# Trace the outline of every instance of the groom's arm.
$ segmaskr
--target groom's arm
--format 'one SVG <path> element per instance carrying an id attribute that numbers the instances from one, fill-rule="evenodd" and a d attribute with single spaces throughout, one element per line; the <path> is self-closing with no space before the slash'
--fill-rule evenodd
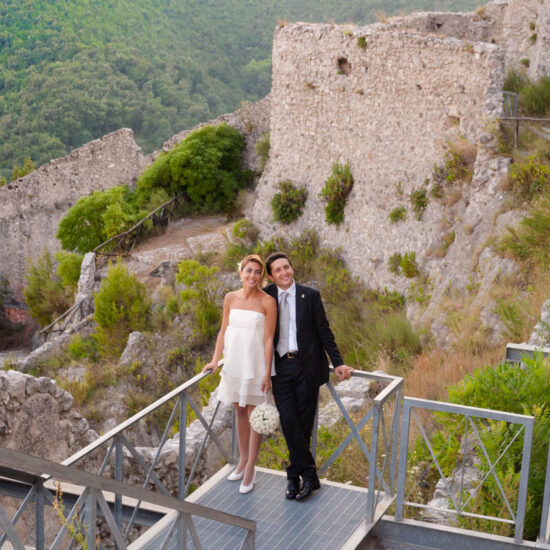
<path id="1" fill-rule="evenodd" d="M 313 312 L 316 329 L 323 346 L 330 358 L 336 374 L 339 379 L 349 379 L 354 370 L 350 367 L 345 365 L 338 348 L 332 331 L 329 324 L 319 291 L 314 290 L 313 299 Z"/>

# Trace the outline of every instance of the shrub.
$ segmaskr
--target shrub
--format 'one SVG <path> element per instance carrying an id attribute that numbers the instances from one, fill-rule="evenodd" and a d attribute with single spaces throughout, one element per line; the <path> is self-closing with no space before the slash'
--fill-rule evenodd
<path id="1" fill-rule="evenodd" d="M 31 159 L 27 157 L 24 162 L 24 166 L 21 168 L 17 165 L 14 166 L 11 177 L 11 182 L 17 179 L 25 176 L 31 173 L 35 170 L 35 165 Z"/>
<path id="2" fill-rule="evenodd" d="M 548 397 L 550 390 L 550 365 L 541 355 L 524 359 L 525 368 L 519 368 L 514 364 L 505 363 L 475 371 L 473 375 L 467 375 L 461 383 L 449 389 L 449 402 L 489 409 L 506 411 L 510 413 L 531 415 L 535 417 L 527 505 L 524 536 L 528 539 L 535 540 L 539 530 L 544 487 L 548 442 L 550 434 L 550 415 L 548 409 Z M 483 442 L 493 460 L 510 444 L 510 448 L 500 461 L 495 462 L 495 469 L 499 479 L 504 480 L 508 486 L 517 490 L 522 449 L 521 438 L 512 443 L 517 427 L 512 429 L 494 421 L 487 421 L 484 429 L 479 431 Z M 488 474 L 490 466 L 479 452 L 481 474 L 487 477 L 483 490 L 479 492 L 476 503 L 478 514 L 493 515 L 495 501 L 500 502 L 499 490 L 492 476 Z M 452 433 L 456 425 L 456 420 L 446 418 L 444 422 L 448 433 Z M 461 451 L 459 445 L 455 452 Z"/>
<path id="3" fill-rule="evenodd" d="M 94 318 L 97 324 L 97 330 L 96 335 L 101 355 L 105 357 L 114 357 L 120 354 L 126 343 L 129 332 L 147 329 L 151 303 L 145 287 L 135 276 L 129 273 L 126 266 L 119 262 L 115 265 L 110 265 L 107 276 L 103 281 L 99 290 L 94 296 L 95 309 Z"/>
<path id="4" fill-rule="evenodd" d="M 304 206 L 307 199 L 307 191 L 305 187 L 297 188 L 289 179 L 278 183 L 277 187 L 280 191 L 274 195 L 271 202 L 271 206 L 275 221 L 288 224 L 294 221 L 302 215 Z"/>
<path id="5" fill-rule="evenodd" d="M 530 200 L 536 195 L 540 195 L 542 192 L 550 189 L 550 168 L 538 155 L 532 155 L 527 157 L 522 161 L 512 164 L 509 174 L 512 192 L 520 197 Z"/>
<path id="6" fill-rule="evenodd" d="M 447 233 L 442 237 L 440 245 L 443 252 L 446 253 L 449 247 L 454 243 L 456 236 L 455 231 L 450 231 Z"/>
<path id="7" fill-rule="evenodd" d="M 205 266 L 194 260 L 185 260 L 179 263 L 176 279 L 178 283 L 184 284 L 187 288 L 181 292 L 181 297 L 188 309 L 194 313 L 196 324 L 194 334 L 199 344 L 205 343 L 218 332 L 221 315 L 220 307 L 216 304 L 220 291 L 221 284 L 216 275 L 218 268 L 214 266 Z"/>
<path id="8" fill-rule="evenodd" d="M 64 250 L 84 254 L 92 250 L 110 237 L 129 227 L 139 219 L 139 211 L 130 203 L 131 193 L 127 186 L 122 185 L 103 191 L 96 191 L 86 197 L 79 199 L 60 222 L 57 237 L 60 241 Z"/>
<path id="9" fill-rule="evenodd" d="M 531 209 L 529 215 L 523 219 L 517 229 L 509 227 L 507 232 L 503 237 L 497 247 L 501 252 L 510 252 L 512 256 L 521 261 L 529 272 L 536 266 L 540 267 L 543 271 L 547 270 L 550 264 L 550 195 L 544 194 Z"/>
<path id="10" fill-rule="evenodd" d="M 520 61 L 521 64 L 528 68 L 529 66 L 530 68 L 530 59 L 528 58 L 522 58 Z"/>
<path id="11" fill-rule="evenodd" d="M 330 224 L 340 225 L 344 220 L 344 210 L 347 203 L 348 197 L 352 190 L 354 181 L 348 164 L 342 165 L 335 163 L 332 168 L 332 175 L 327 179 L 319 197 L 323 202 L 327 203 L 325 209 L 326 217 L 326 221 Z"/>
<path id="12" fill-rule="evenodd" d="M 67 310 L 72 304 L 72 295 L 67 293 L 55 271 L 54 263 L 50 254 L 46 249 L 34 264 L 30 259 L 27 265 L 27 271 L 25 277 L 26 281 L 26 285 L 24 289 L 24 296 L 32 317 L 42 326 L 48 325 L 57 317 Z"/>
<path id="13" fill-rule="evenodd" d="M 7 181 L 5 177 L 4 176 L 0 176 L 0 187 L 1 187 L 7 184 Z"/>
<path id="14" fill-rule="evenodd" d="M 55 258 L 57 262 L 57 274 L 59 277 L 63 286 L 68 287 L 76 291 L 76 290 L 80 276 L 81 266 L 83 256 L 73 253 L 61 251 L 56 253 Z"/>
<path id="15" fill-rule="evenodd" d="M 255 145 L 255 150 L 260 160 L 260 170 L 263 171 L 269 157 L 270 147 L 270 134 L 266 133 L 259 137 Z"/>
<path id="16" fill-rule="evenodd" d="M 416 261 L 416 253 L 413 251 L 407 252 L 402 256 L 400 264 L 402 274 L 408 278 L 413 278 L 419 275 L 419 270 Z"/>
<path id="17" fill-rule="evenodd" d="M 87 358 L 93 361 L 98 361 L 98 349 L 97 342 L 94 336 L 84 338 L 79 334 L 75 334 L 68 345 L 68 350 L 71 357 L 77 360 Z"/>
<path id="18" fill-rule="evenodd" d="M 154 190 L 160 188 L 165 189 L 169 196 L 175 196 L 182 193 L 194 211 L 202 212 L 229 211 L 235 203 L 238 191 L 247 183 L 248 174 L 241 170 L 241 154 L 244 144 L 244 137 L 235 129 L 226 124 L 222 124 L 215 126 L 206 126 L 192 132 L 179 144 L 170 151 L 159 156 L 157 160 L 144 171 L 137 184 L 138 204 L 145 204 Z"/>
<path id="19" fill-rule="evenodd" d="M 405 207 L 402 206 L 394 208 L 389 215 L 390 223 L 396 223 L 399 221 L 404 220 L 406 219 L 407 211 Z"/>
<path id="20" fill-rule="evenodd" d="M 428 204 L 428 200 L 427 191 L 425 188 L 419 188 L 411 193 L 409 199 L 416 219 L 420 221 L 426 208 Z"/>
<path id="21" fill-rule="evenodd" d="M 525 85 L 527 81 L 524 75 L 518 72 L 513 69 L 511 69 L 506 75 L 503 86 L 503 90 L 519 94 Z"/>
<path id="22" fill-rule="evenodd" d="M 539 81 L 535 83 L 531 82 L 527 83 L 521 90 L 519 100 L 521 106 L 528 114 L 535 115 L 544 115 L 550 106 L 550 77 L 546 76 L 542 76 Z"/>
<path id="23" fill-rule="evenodd" d="M 232 232 L 234 237 L 238 239 L 250 241 L 255 241 L 258 236 L 258 230 L 250 220 L 244 218 L 235 223 L 234 227 Z"/>
<path id="24" fill-rule="evenodd" d="M 389 264 L 388 268 L 390 272 L 396 275 L 399 275 L 401 270 L 401 265 L 402 257 L 401 253 L 396 252 L 391 256 L 390 257 L 388 263 Z"/>
<path id="25" fill-rule="evenodd" d="M 361 36 L 357 38 L 357 46 L 361 49 L 366 49 L 367 46 L 367 42 L 365 37 Z"/>

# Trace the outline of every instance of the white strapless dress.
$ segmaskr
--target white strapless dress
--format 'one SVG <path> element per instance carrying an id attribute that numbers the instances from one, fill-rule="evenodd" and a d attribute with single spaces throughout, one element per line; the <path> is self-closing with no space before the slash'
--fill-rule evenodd
<path id="1" fill-rule="evenodd" d="M 248 404 L 257 405 L 263 402 L 265 397 L 261 390 L 261 384 L 265 374 L 264 334 L 265 328 L 265 315 L 260 312 L 235 308 L 230 310 L 229 323 L 224 336 L 224 349 L 223 353 L 224 363 L 221 374 L 221 379 L 218 389 L 217 396 L 220 401 L 226 404 L 237 403 L 242 407 Z M 274 362 L 272 362 L 271 374 L 275 375 Z"/>

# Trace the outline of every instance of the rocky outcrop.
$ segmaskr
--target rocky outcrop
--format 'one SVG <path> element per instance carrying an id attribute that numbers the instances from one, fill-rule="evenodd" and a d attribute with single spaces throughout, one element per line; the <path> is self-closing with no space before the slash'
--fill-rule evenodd
<path id="1" fill-rule="evenodd" d="M 0 371 L 0 446 L 60 462 L 90 443 L 98 437 L 97 433 L 90 429 L 87 420 L 72 409 L 74 400 L 70 394 L 58 386 L 54 380 L 44 377 L 37 378 L 11 370 L 9 371 Z"/>
<path id="2" fill-rule="evenodd" d="M 540 348 L 546 347 L 550 347 L 550 300 L 546 300 L 542 307 L 541 316 L 534 329 L 527 344 L 536 346 Z"/>

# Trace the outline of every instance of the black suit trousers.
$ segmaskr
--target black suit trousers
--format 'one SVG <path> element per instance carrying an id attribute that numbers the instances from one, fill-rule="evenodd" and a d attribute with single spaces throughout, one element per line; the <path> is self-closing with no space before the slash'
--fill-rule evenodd
<path id="1" fill-rule="evenodd" d="M 284 436 L 289 450 L 290 465 L 287 469 L 287 479 L 296 479 L 299 475 L 305 480 L 317 481 L 316 467 L 310 448 L 311 437 L 317 405 L 319 390 L 317 386 L 313 387 L 306 379 L 298 358 L 292 359 L 276 357 L 276 375 L 272 379 L 272 390 L 279 413 Z"/>

